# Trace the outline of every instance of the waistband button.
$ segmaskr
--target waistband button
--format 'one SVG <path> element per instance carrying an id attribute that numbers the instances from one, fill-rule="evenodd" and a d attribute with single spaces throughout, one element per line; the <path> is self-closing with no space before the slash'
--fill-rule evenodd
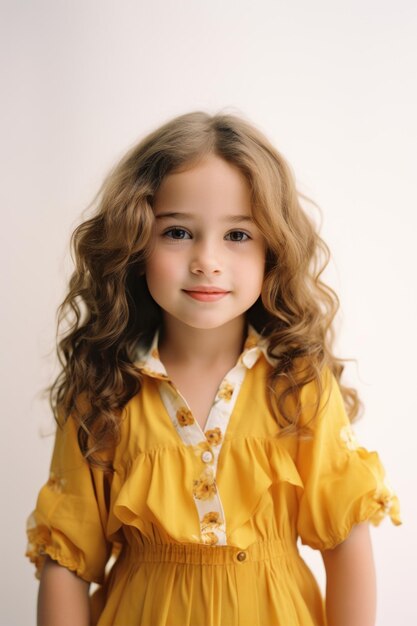
<path id="1" fill-rule="evenodd" d="M 247 552 L 242 551 L 237 553 L 236 557 L 239 562 L 241 562 L 245 561 L 247 556 L 246 553 Z"/>

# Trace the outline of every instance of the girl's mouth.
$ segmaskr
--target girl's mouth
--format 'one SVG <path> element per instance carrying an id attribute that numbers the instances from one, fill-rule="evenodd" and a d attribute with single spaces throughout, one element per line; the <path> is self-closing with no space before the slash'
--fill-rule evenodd
<path id="1" fill-rule="evenodd" d="M 230 292 L 222 290 L 215 290 L 215 288 L 210 290 L 197 288 L 193 290 L 183 290 L 188 296 L 196 300 L 207 302 L 216 301 L 221 299 L 230 293 Z"/>

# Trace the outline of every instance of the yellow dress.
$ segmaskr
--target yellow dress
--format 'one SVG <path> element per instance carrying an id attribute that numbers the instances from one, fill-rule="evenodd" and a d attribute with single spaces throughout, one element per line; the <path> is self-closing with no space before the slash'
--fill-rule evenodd
<path id="1" fill-rule="evenodd" d="M 125 407 L 120 443 L 115 451 L 112 474 L 89 468 L 79 451 L 75 426 L 71 419 L 57 432 L 49 480 L 39 493 L 36 509 L 28 519 L 28 557 L 36 564 L 39 575 L 46 554 L 84 579 L 100 585 L 91 599 L 93 626 L 325 626 L 324 600 L 315 579 L 298 552 L 297 539 L 317 550 L 330 549 L 347 538 L 353 525 L 368 520 L 376 526 L 388 514 L 395 525 L 401 524 L 397 497 L 384 480 L 384 470 L 377 453 L 359 447 L 347 416 L 337 382 L 329 371 L 324 373 L 325 392 L 318 418 L 313 422 L 314 437 L 309 440 L 293 437 L 277 438 L 279 428 L 268 407 L 265 383 L 270 365 L 264 341 L 251 328 L 242 355 L 220 386 L 203 433 L 182 396 L 168 378 L 157 353 L 157 335 L 149 352 L 137 356 L 143 375 L 143 388 Z M 315 386 L 309 383 L 302 391 L 303 419 L 308 423 L 315 396 Z"/>

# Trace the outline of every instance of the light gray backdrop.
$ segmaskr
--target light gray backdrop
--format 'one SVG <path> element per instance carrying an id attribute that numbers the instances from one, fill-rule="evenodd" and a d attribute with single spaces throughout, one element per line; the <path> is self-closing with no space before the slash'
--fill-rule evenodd
<path id="1" fill-rule="evenodd" d="M 98 188 L 107 170 L 139 137 L 174 115 L 200 108 L 212 113 L 222 109 L 246 115 L 265 131 L 292 164 L 301 190 L 311 195 L 321 205 L 324 220 L 322 233 L 333 251 L 333 262 L 325 276 L 341 297 L 338 354 L 359 359 L 347 368 L 347 381 L 358 387 L 366 406 L 365 417 L 354 427 L 361 444 L 380 453 L 390 482 L 401 499 L 404 525 L 396 529 L 387 519 L 372 532 L 378 575 L 378 626 L 407 625 L 415 621 L 415 564 L 416 386 L 416 254 L 416 5 L 412 0 L 315 0 L 282 1 L 264 0 L 118 0 L 2 0 L 0 45 L 3 68 L 1 107 L 1 259 L 2 509 L 1 626 L 34 625 L 37 587 L 32 568 L 25 559 L 25 519 L 34 506 L 38 489 L 47 478 L 52 439 L 40 436 L 53 430 L 50 411 L 38 393 L 54 374 L 55 310 L 62 298 L 71 267 L 68 251 L 69 235 Z M 302 547 L 303 554 L 324 588 L 324 571 L 319 554 Z"/>

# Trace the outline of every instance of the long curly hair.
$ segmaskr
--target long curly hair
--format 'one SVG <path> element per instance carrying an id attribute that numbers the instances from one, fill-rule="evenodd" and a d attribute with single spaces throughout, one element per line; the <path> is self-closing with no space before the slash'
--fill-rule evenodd
<path id="1" fill-rule="evenodd" d="M 314 381 L 319 389 L 317 408 L 322 390 L 321 377 L 324 367 L 328 366 L 339 382 L 349 417 L 353 421 L 361 405 L 356 390 L 341 385 L 340 380 L 344 367 L 343 361 L 332 354 L 334 335 L 333 321 L 339 306 L 337 294 L 319 278 L 330 259 L 329 250 L 301 205 L 302 196 L 297 192 L 293 175 L 286 161 L 259 130 L 240 116 L 221 113 L 213 116 L 197 111 L 176 117 L 150 134 L 128 152 L 105 180 L 97 196 L 94 214 L 75 229 L 71 239 L 71 246 L 75 268 L 70 280 L 68 293 L 58 310 L 57 344 L 61 371 L 48 390 L 51 406 L 58 423 L 71 415 L 77 422 L 80 449 L 90 463 L 105 464 L 100 459 L 105 450 L 117 444 L 123 407 L 141 388 L 141 375 L 134 362 L 138 344 L 149 345 L 162 319 L 161 311 L 149 293 L 145 277 L 145 270 L 153 229 L 153 198 L 164 177 L 173 172 L 190 168 L 206 155 L 215 154 L 238 168 L 250 184 L 254 220 L 264 236 L 267 244 L 265 275 L 261 296 L 247 313 L 247 319 L 262 335 L 269 338 L 269 351 L 276 363 L 267 382 L 270 405 L 281 428 L 280 436 L 291 434 L 309 436 L 299 424 L 301 408 L 300 395 L 303 386 Z M 278 384 L 283 376 L 286 382 L 284 386 Z M 59 333 L 65 325 L 65 331 L 59 340 Z"/>

